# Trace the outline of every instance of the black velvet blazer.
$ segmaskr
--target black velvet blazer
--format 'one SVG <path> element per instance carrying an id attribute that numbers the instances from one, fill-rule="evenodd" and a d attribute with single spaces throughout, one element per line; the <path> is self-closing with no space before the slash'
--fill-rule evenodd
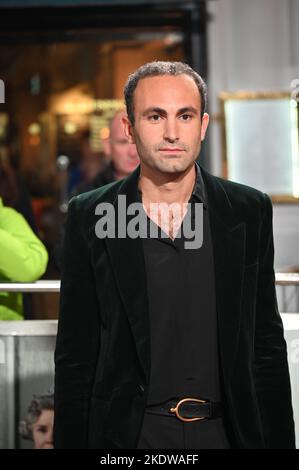
<path id="1" fill-rule="evenodd" d="M 73 198 L 70 203 L 64 246 L 64 266 L 62 276 L 60 312 L 55 357 L 55 401 L 54 444 L 56 448 L 137 448 L 146 403 L 150 372 L 150 335 L 147 294 L 142 239 L 122 238 L 99 239 L 95 233 L 95 225 L 99 218 L 95 213 L 95 207 L 101 202 L 114 203 L 117 210 L 116 198 L 119 194 L 126 195 L 127 204 L 135 201 L 140 166 L 127 178 Z M 281 319 L 277 307 L 273 266 L 272 206 L 268 195 L 251 188 L 213 176 L 201 167 L 208 200 L 214 256 L 220 362 L 226 420 L 234 435 L 236 448 L 295 448 L 295 439 L 287 355 Z"/>

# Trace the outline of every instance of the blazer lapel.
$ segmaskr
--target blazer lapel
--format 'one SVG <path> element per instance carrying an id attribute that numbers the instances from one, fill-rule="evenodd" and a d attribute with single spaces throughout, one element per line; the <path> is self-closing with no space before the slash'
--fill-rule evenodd
<path id="1" fill-rule="evenodd" d="M 150 331 L 148 303 L 145 266 L 143 253 L 142 238 L 133 239 L 128 237 L 120 238 L 116 236 L 116 238 L 106 238 L 105 240 L 112 264 L 113 269 L 120 293 L 135 341 L 137 353 L 143 371 L 146 379 L 149 380 L 150 362 Z M 115 214 L 117 221 L 119 216 L 125 217 L 124 212 L 129 204 L 136 202 L 136 197 L 140 167 L 138 166 L 134 172 L 128 177 L 124 181 L 114 201 Z M 118 206 L 119 196 L 125 196 L 125 200 L 124 209 Z M 127 222 L 135 216 L 127 216 L 125 220 Z"/>
<path id="2" fill-rule="evenodd" d="M 220 353 L 224 376 L 229 381 L 232 374 L 238 340 L 240 321 L 242 292 L 243 282 L 245 254 L 245 222 L 240 220 L 235 220 L 235 213 L 228 196 L 220 181 L 208 173 L 201 167 L 204 182 L 207 193 L 214 259 L 216 299 Z"/>

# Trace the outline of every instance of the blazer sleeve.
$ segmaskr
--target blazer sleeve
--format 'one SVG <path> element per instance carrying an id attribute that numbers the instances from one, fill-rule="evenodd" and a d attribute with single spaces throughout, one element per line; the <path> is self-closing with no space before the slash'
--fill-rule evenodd
<path id="1" fill-rule="evenodd" d="M 78 215 L 78 196 L 70 200 L 63 247 L 63 264 L 61 284 L 59 320 L 55 352 L 55 380 L 54 403 L 54 448 L 87 448 L 88 430 L 88 417 L 89 405 L 98 353 L 100 346 L 100 315 L 95 286 L 95 281 L 91 264 L 88 245 L 82 234 L 83 221 Z"/>
<path id="2" fill-rule="evenodd" d="M 253 371 L 258 402 L 263 426 L 266 448 L 276 449 L 295 448 L 295 439 L 289 371 L 288 366 L 286 344 L 283 333 L 283 326 L 277 305 L 275 285 L 275 275 L 273 266 L 274 256 L 272 216 L 272 205 L 269 197 L 264 193 L 264 207 L 260 236 L 259 273 L 257 291 L 257 303 L 255 333 L 255 357 Z"/>

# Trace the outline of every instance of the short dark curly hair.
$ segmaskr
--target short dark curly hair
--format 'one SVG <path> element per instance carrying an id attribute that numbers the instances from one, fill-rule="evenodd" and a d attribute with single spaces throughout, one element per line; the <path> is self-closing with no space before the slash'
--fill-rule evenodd
<path id="1" fill-rule="evenodd" d="M 182 62 L 160 61 L 152 61 L 154 62 L 147 63 L 138 68 L 135 72 L 131 74 L 128 78 L 124 88 L 124 94 L 128 117 L 132 125 L 134 125 L 134 104 L 133 102 L 135 90 L 139 81 L 144 78 L 149 77 L 168 75 L 176 76 L 185 74 L 192 78 L 197 86 L 201 97 L 201 118 L 206 110 L 207 92 L 207 87 L 205 82 L 202 77 L 187 64 Z"/>

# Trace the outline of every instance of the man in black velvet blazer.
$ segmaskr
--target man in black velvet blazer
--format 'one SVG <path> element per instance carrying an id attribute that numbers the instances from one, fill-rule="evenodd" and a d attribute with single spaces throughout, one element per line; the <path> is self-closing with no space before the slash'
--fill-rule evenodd
<path id="1" fill-rule="evenodd" d="M 55 356 L 55 403 L 54 448 L 137 448 L 142 435 L 151 384 L 152 344 L 158 344 L 151 331 L 152 321 L 158 322 L 166 311 L 154 312 L 149 308 L 154 291 L 148 292 L 147 276 L 154 265 L 146 268 L 142 238 L 116 233 L 101 238 L 97 229 L 101 204 L 114 208 L 115 220 L 122 221 L 126 210 L 141 195 L 144 211 L 167 234 L 170 245 L 174 241 L 185 214 L 184 204 L 190 201 L 196 186 L 203 190 L 207 203 L 213 261 L 212 269 L 215 295 L 215 330 L 209 332 L 217 338 L 213 351 L 219 350 L 217 373 L 221 387 L 221 414 L 231 448 L 294 448 L 295 444 L 289 373 L 282 323 L 277 307 L 273 263 L 272 208 L 269 196 L 257 190 L 213 176 L 195 163 L 210 119 L 205 110 L 206 89 L 202 78 L 184 63 L 155 62 L 141 67 L 129 78 L 125 88 L 125 95 L 128 115 L 123 121 L 126 134 L 132 144 L 137 144 L 141 165 L 127 178 L 73 198 L 70 202 L 65 240 L 59 323 Z M 194 408 L 168 411 L 150 431 L 158 437 L 166 418 L 172 424 L 182 423 L 182 418 L 206 412 L 205 405 L 193 403 Z M 169 213 L 166 221 L 164 211 L 155 214 L 149 211 L 151 203 L 177 203 L 182 209 L 181 215 Z M 196 359 L 200 368 L 203 360 L 212 363 L 212 356 Z M 157 448 L 167 448 L 166 442 L 159 436 Z M 160 333 L 162 342 L 170 333 L 166 328 Z M 119 206 L 120 196 L 125 197 L 125 210 Z M 203 399 L 200 389 L 195 397 L 193 391 L 191 398 Z M 202 423 L 213 422 L 213 412 Z M 184 296 L 185 285 L 181 284 L 180 295 Z M 197 312 L 195 307 L 194 315 L 205 315 L 205 311 Z M 209 442 L 209 447 L 216 448 L 216 442 Z M 126 223 L 133 218 L 126 213 Z M 195 425 L 185 421 L 184 426 Z"/>

